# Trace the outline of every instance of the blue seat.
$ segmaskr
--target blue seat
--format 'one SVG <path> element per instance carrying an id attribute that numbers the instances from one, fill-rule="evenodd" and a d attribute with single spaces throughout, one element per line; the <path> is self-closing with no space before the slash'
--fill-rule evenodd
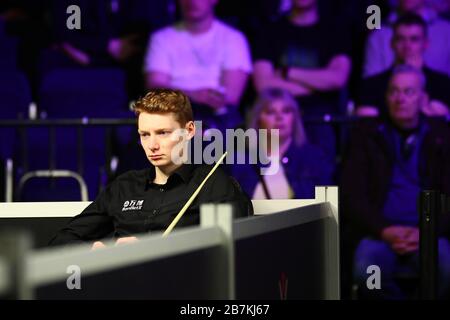
<path id="1" fill-rule="evenodd" d="M 39 107 L 40 113 L 45 112 L 48 119 L 75 118 L 116 118 L 123 115 L 128 105 L 128 99 L 125 87 L 125 75 L 120 69 L 59 69 L 50 72 L 43 77 L 39 92 Z M 103 177 L 101 173 L 107 162 L 106 153 L 106 128 L 102 127 L 77 129 L 72 127 L 58 127 L 53 129 L 55 146 L 53 166 L 50 165 L 50 134 L 48 129 L 40 128 L 33 128 L 28 131 L 29 153 L 33 155 L 33 161 L 28 161 L 29 165 L 26 171 L 35 170 L 55 169 L 68 170 L 81 174 L 85 180 L 88 187 L 90 200 L 94 200 Z M 81 140 L 81 155 L 76 151 Z"/>
<path id="2" fill-rule="evenodd" d="M 31 100 L 31 90 L 27 79 L 24 74 L 16 71 L 2 71 L 0 74 L 0 119 L 10 119 L 17 118 L 21 112 L 24 117 Z"/>
<path id="3" fill-rule="evenodd" d="M 16 119 L 26 117 L 28 107 L 31 102 L 31 91 L 26 77 L 21 73 L 14 71 L 4 71 L 0 73 L 0 120 L 11 119 Z M 16 129 L 11 127 L 0 127 L 0 134 L 1 138 L 0 149 L 0 158 L 12 158 L 14 153 L 14 147 L 16 144 Z"/>
<path id="4" fill-rule="evenodd" d="M 18 39 L 14 37 L 11 37 L 5 34 L 0 30 L 0 72 L 13 71 L 17 70 L 17 55 Z"/>
<path id="5" fill-rule="evenodd" d="M 125 88 L 125 75 L 123 71 L 119 69 L 59 69 L 50 72 L 43 77 L 39 92 L 40 109 L 47 112 L 49 118 L 63 118 L 102 117 L 113 118 L 118 116 L 127 107 L 128 99 Z"/>

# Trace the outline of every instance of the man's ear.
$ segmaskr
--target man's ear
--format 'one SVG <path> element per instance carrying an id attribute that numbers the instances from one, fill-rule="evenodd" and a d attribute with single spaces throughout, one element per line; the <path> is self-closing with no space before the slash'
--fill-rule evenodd
<path id="1" fill-rule="evenodd" d="M 194 122 L 192 121 L 190 121 L 186 124 L 185 129 L 186 129 L 188 134 L 187 135 L 187 140 L 188 140 L 192 139 L 195 135 L 196 131 L 196 127 Z"/>

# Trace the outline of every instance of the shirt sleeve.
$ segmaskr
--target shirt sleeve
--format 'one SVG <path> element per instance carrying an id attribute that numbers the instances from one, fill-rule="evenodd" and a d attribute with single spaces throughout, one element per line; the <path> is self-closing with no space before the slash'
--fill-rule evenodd
<path id="1" fill-rule="evenodd" d="M 168 44 L 171 41 L 168 36 L 166 31 L 162 30 L 155 33 L 151 35 L 145 59 L 145 72 L 161 72 L 171 74 L 170 54 L 169 56 Z"/>
<path id="2" fill-rule="evenodd" d="M 247 73 L 251 73 L 252 69 L 252 64 L 249 46 L 246 38 L 241 32 L 237 31 L 233 31 L 229 36 L 227 41 L 225 59 L 223 66 L 223 69 L 228 70 L 241 70 Z"/>
<path id="3" fill-rule="evenodd" d="M 72 218 L 68 225 L 58 232 L 56 236 L 50 241 L 49 245 L 63 245 L 97 241 L 112 234 L 114 230 L 113 219 L 110 213 L 109 205 L 114 197 L 114 183 L 108 187 L 98 196 L 96 200 L 89 205 L 82 213 Z"/>
<path id="4" fill-rule="evenodd" d="M 253 215 L 253 208 L 252 203 L 249 197 L 242 189 L 237 181 L 226 173 L 221 168 L 217 168 L 216 172 L 210 177 L 209 186 L 204 186 L 209 190 L 208 199 L 205 199 L 201 202 L 224 203 L 229 203 L 233 206 L 234 218 L 245 217 Z"/>

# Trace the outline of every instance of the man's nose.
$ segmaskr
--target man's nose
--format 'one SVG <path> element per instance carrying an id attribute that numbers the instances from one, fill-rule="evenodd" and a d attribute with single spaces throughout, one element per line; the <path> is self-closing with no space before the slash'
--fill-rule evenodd
<path id="1" fill-rule="evenodd" d="M 154 150 L 160 149 L 159 148 L 159 144 L 158 140 L 154 137 L 150 137 L 148 145 L 148 148 L 153 151 Z"/>
<path id="2" fill-rule="evenodd" d="M 414 44 L 412 41 L 409 41 L 405 43 L 405 50 L 409 52 L 409 50 L 410 52 Z"/>
<path id="3" fill-rule="evenodd" d="M 405 100 L 406 96 L 404 92 L 399 92 L 396 97 L 396 101 L 399 103 L 401 103 Z"/>

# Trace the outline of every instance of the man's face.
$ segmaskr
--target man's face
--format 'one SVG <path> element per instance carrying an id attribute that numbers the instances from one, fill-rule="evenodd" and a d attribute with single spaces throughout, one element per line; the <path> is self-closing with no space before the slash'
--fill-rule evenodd
<path id="1" fill-rule="evenodd" d="M 159 114 L 141 113 L 138 120 L 138 130 L 140 137 L 140 141 L 148 159 L 156 167 L 164 167 L 174 165 L 174 159 L 172 159 L 172 151 L 177 144 L 180 143 L 181 137 L 177 136 L 182 128 L 187 129 L 188 137 L 192 137 L 195 132 L 195 128 L 192 121 L 188 122 L 183 128 L 176 119 L 174 113 Z"/>
<path id="2" fill-rule="evenodd" d="M 399 0 L 399 8 L 401 12 L 418 12 L 418 10 L 424 6 L 424 0 Z"/>
<path id="3" fill-rule="evenodd" d="M 316 6 L 317 4 L 317 0 L 294 0 L 293 2 L 293 6 L 294 8 L 303 10 L 310 9 Z"/>
<path id="4" fill-rule="evenodd" d="M 201 21 L 210 16 L 214 14 L 214 7 L 218 0 L 179 0 L 181 11 L 184 19 L 191 22 L 196 22 Z"/>
<path id="5" fill-rule="evenodd" d="M 427 41 L 425 33 L 423 29 L 420 25 L 399 25 L 396 29 L 393 38 L 392 43 L 392 47 L 398 60 L 403 63 L 407 63 L 408 61 L 417 57 L 422 57 L 425 50 L 427 46 Z"/>
<path id="6" fill-rule="evenodd" d="M 388 110 L 391 117 L 394 122 L 399 122 L 412 121 L 418 117 L 424 97 L 424 92 L 421 83 L 419 75 L 413 72 L 403 72 L 393 76 L 390 81 L 386 98 L 387 100 Z"/>

